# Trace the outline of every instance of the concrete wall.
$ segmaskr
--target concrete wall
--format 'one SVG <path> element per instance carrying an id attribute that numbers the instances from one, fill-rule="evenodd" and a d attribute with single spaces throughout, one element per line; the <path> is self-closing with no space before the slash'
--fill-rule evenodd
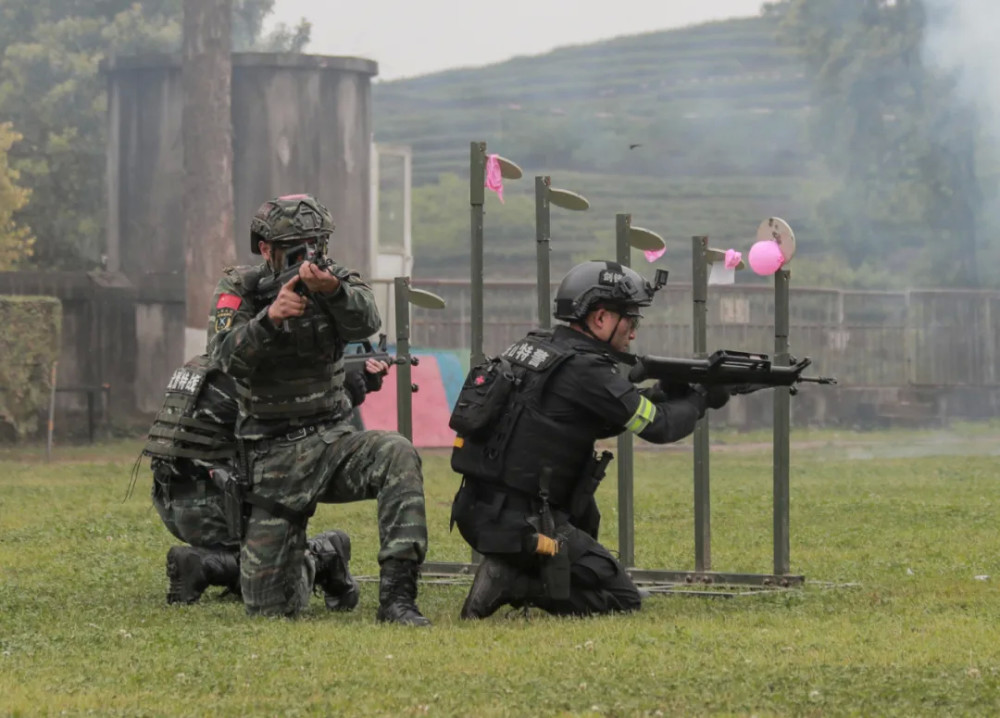
<path id="1" fill-rule="evenodd" d="M 332 211 L 337 227 L 331 243 L 331 256 L 367 275 L 370 271 L 369 222 L 371 119 L 370 80 L 377 72 L 377 63 L 358 58 L 248 53 L 233 55 L 232 99 L 235 219 L 233 240 L 241 262 L 258 262 L 249 252 L 249 224 L 256 207 L 271 197 L 292 193 L 312 193 Z M 109 134 L 107 161 L 108 201 L 108 270 L 119 271 L 144 292 L 135 312 L 137 370 L 134 394 L 137 409 L 155 411 L 170 373 L 186 359 L 184 327 L 183 169 L 181 67 L 180 56 L 152 55 L 116 58 L 102 66 L 108 80 Z"/>

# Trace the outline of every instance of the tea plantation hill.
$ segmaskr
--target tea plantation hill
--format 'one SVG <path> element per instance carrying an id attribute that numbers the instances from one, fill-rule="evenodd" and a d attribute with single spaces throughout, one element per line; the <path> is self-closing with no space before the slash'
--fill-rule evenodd
<path id="1" fill-rule="evenodd" d="M 553 270 L 564 268 L 575 260 L 613 253 L 614 213 L 631 211 L 634 223 L 658 231 L 667 238 L 669 264 L 676 277 L 689 274 L 689 236 L 707 232 L 716 246 L 748 250 L 758 221 L 773 213 L 784 217 L 801 231 L 811 203 L 813 180 L 806 139 L 808 89 L 802 65 L 780 41 L 774 24 L 759 17 L 730 20 L 558 49 L 543 55 L 517 58 L 498 64 L 375 84 L 373 94 L 376 142 L 409 144 L 413 150 L 415 275 L 422 276 L 468 276 L 468 142 L 485 139 L 489 149 L 517 161 L 525 170 L 525 178 L 505 185 L 505 207 L 490 198 L 487 205 L 487 275 L 533 276 L 534 253 L 533 176 L 551 173 L 554 185 L 583 193 L 593 208 L 582 214 L 553 209 Z M 392 201 L 381 203 L 385 222 Z"/>

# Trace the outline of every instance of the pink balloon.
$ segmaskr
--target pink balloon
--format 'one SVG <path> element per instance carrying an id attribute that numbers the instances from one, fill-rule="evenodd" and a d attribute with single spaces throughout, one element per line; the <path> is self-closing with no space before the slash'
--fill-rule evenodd
<path id="1" fill-rule="evenodd" d="M 748 261 L 751 268 L 755 273 L 761 276 L 767 276 L 772 275 L 780 269 L 785 261 L 779 245 L 775 242 L 770 240 L 756 242 L 751 248 L 748 255 Z"/>
<path id="2" fill-rule="evenodd" d="M 646 260 L 651 263 L 655 261 L 665 253 L 666 248 L 665 246 L 658 250 L 645 250 L 644 253 Z"/>

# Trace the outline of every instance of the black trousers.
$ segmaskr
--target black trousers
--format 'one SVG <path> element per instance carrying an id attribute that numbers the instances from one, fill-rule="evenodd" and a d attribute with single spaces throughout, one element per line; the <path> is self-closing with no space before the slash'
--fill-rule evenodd
<path id="1" fill-rule="evenodd" d="M 556 601 L 548 598 L 530 601 L 535 605 L 555 615 L 586 616 L 640 610 L 641 600 L 638 589 L 623 567 L 610 551 L 586 533 L 571 526 L 563 526 L 560 531 L 565 537 L 571 560 L 570 577 L 571 582 L 569 599 Z M 493 554 L 496 558 L 509 562 L 531 576 L 540 576 L 540 559 L 537 555 L 523 554 Z"/>
<path id="2" fill-rule="evenodd" d="M 574 615 L 581 616 L 638 610 L 641 606 L 641 597 L 635 584 L 615 557 L 593 537 L 568 523 L 568 515 L 557 511 L 554 516 L 561 535 L 565 538 L 570 560 L 570 596 L 567 600 L 533 599 L 529 602 L 555 615 Z M 536 533 L 537 517 L 515 501 L 485 497 L 465 483 L 455 498 L 452 517 L 466 541 L 480 553 L 506 562 L 529 576 L 540 579 L 541 557 L 525 551 L 531 535 Z"/>

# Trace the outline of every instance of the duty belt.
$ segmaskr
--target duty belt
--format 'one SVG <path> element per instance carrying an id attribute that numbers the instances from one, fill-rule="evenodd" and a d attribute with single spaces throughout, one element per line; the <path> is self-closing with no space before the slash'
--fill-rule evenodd
<path id="1" fill-rule="evenodd" d="M 315 433 L 318 431 L 318 425 L 312 425 L 305 427 L 301 427 L 278 438 L 285 441 L 297 441 Z"/>
<path id="2" fill-rule="evenodd" d="M 254 444 L 261 445 L 268 445 L 275 442 L 292 442 L 301 440 L 326 428 L 342 421 L 344 417 L 338 416 L 335 418 L 329 418 L 319 422 L 298 428 L 292 431 L 274 436 L 266 436 L 259 439 L 250 439 Z"/>

